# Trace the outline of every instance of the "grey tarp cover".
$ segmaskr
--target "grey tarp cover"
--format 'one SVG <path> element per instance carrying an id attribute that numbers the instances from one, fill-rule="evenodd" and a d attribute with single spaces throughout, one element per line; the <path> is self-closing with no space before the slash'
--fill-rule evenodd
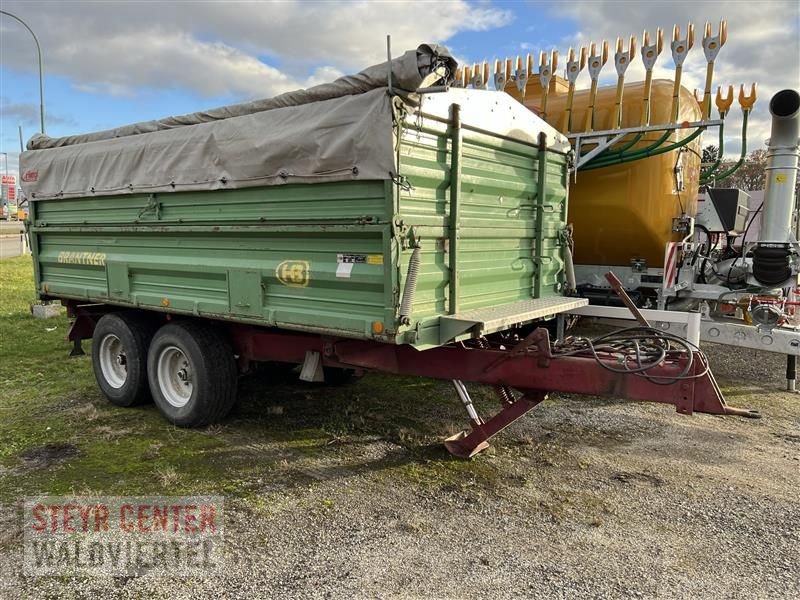
<path id="1" fill-rule="evenodd" d="M 393 170 L 391 99 L 386 92 L 388 62 L 329 83 L 267 99 L 181 116 L 134 124 L 112 130 L 62 138 L 34 137 L 20 158 L 23 188 L 30 199 L 176 191 L 228 189 L 257 186 L 357 179 L 389 179 Z M 452 74 L 456 65 L 445 49 L 424 45 L 391 62 L 393 86 L 414 91 L 437 61 L 443 61 Z"/>

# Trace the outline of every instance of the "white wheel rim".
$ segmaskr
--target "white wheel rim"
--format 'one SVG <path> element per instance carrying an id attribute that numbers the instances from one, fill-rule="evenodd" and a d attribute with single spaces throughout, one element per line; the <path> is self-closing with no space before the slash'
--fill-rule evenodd
<path id="1" fill-rule="evenodd" d="M 121 388 L 125 383 L 127 379 L 127 358 L 121 341 L 116 335 L 108 334 L 102 338 L 100 343 L 99 356 L 99 360 L 102 373 L 105 380 L 112 388 L 117 389 Z"/>
<path id="2" fill-rule="evenodd" d="M 193 389 L 193 374 L 190 362 L 182 350 L 174 346 L 170 346 L 161 351 L 157 363 L 157 375 L 159 387 L 163 396 L 169 404 L 177 408 L 181 408 L 187 404 L 191 397 Z"/>

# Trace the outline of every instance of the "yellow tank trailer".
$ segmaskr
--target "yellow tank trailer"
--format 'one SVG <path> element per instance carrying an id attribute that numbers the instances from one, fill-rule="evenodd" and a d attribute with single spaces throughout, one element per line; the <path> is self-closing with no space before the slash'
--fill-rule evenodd
<path id="1" fill-rule="evenodd" d="M 672 231 L 672 219 L 684 213 L 693 216 L 697 207 L 696 189 L 699 183 L 701 141 L 698 137 L 688 145 L 689 152 L 673 151 L 636 161 L 580 172 L 570 190 L 569 219 L 574 226 L 575 263 L 629 266 L 634 259 L 644 259 L 649 266 L 658 267 L 663 263 L 666 243 L 677 240 Z M 650 124 L 673 123 L 671 112 L 674 82 L 669 80 L 652 81 L 650 108 Z M 646 107 L 644 82 L 625 84 L 621 117 L 623 128 L 639 126 Z M 567 107 L 568 85 L 565 79 L 554 76 L 550 82 L 545 119 L 562 130 Z M 595 102 L 594 121 L 596 130 L 616 128 L 616 91 L 614 86 L 598 88 Z M 537 78 L 530 78 L 523 97 L 512 81 L 505 90 L 541 116 L 542 112 L 542 89 Z M 701 107 L 689 91 L 681 86 L 678 107 L 678 123 L 699 121 L 702 116 Z M 589 114 L 590 90 L 575 91 L 572 109 L 572 132 L 583 130 Z M 661 138 L 662 132 L 652 132 L 640 138 L 630 149 L 644 148 Z M 688 136 L 693 130 L 679 130 L 671 133 L 666 143 L 676 142 Z M 681 191 L 677 187 L 676 165 L 681 166 Z M 620 146 L 624 146 L 635 138 L 633 134 L 621 141 Z"/>
<path id="2" fill-rule="evenodd" d="M 569 51 L 564 70 L 559 70 L 557 51 L 542 52 L 536 65 L 532 55 L 466 66 L 455 75 L 459 85 L 486 88 L 492 74 L 496 89 L 503 89 L 560 131 L 570 136 L 577 156 L 577 177 L 570 188 L 569 219 L 574 226 L 575 262 L 580 265 L 633 266 L 638 271 L 663 267 L 666 246 L 691 236 L 691 220 L 697 213 L 697 186 L 723 179 L 731 173 L 718 172 L 720 161 L 701 171 L 701 134 L 708 126 L 717 126 L 722 140 L 722 122 L 732 102 L 732 88 L 725 99 L 717 92 L 718 121 L 711 121 L 713 71 L 716 57 L 727 38 L 727 25 L 722 19 L 716 36 L 707 22 L 700 42 L 707 64 L 704 88 L 698 98 L 681 85 L 683 65 L 694 43 L 694 27 L 690 23 L 681 36 L 681 28 L 675 25 L 669 47 L 675 67 L 674 78 L 653 80 L 654 66 L 665 45 L 661 28 L 652 36 L 645 30 L 638 49 L 635 36 L 628 41 L 618 38 L 611 57 L 608 42 Z M 626 83 L 625 72 L 639 56 L 645 68 L 644 82 Z M 599 87 L 600 73 L 610 58 L 617 75 L 616 85 Z M 744 114 L 743 132 L 755 94 L 746 97 L 743 90 L 739 95 Z M 590 89 L 576 90 L 577 79 L 586 66 L 591 79 Z"/>

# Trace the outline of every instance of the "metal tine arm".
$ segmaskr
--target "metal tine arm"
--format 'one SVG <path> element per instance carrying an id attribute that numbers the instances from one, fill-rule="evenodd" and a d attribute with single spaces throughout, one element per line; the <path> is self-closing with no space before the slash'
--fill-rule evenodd
<path id="1" fill-rule="evenodd" d="M 595 121 L 595 108 L 597 93 L 599 75 L 608 58 L 608 42 L 603 40 L 601 52 L 598 55 L 596 46 L 593 42 L 590 47 L 590 55 L 588 59 L 588 69 L 591 80 L 591 86 L 584 127 L 584 131 L 589 132 L 594 131 Z"/>
<path id="2" fill-rule="evenodd" d="M 737 171 L 743 164 L 747 154 L 747 128 L 749 115 L 757 99 L 756 84 L 752 82 L 750 94 L 746 96 L 744 85 L 740 85 L 738 101 L 743 113 L 742 126 L 742 140 L 740 156 L 737 162 L 730 168 L 724 172 L 715 176 L 716 181 L 721 181 L 728 177 Z"/>
<path id="3" fill-rule="evenodd" d="M 461 84 L 460 86 L 465 88 L 469 86 L 471 81 L 471 68 L 469 65 L 465 65 L 462 67 L 460 67 L 458 73 L 461 77 L 457 76 L 457 78 Z"/>
<path id="4" fill-rule="evenodd" d="M 615 58 L 615 66 L 618 76 L 616 94 L 615 116 L 612 124 L 610 128 L 621 128 L 623 120 L 622 117 L 622 104 L 623 100 L 625 72 L 635 56 L 636 44 L 636 38 L 631 36 L 627 52 L 624 49 L 624 43 L 621 37 L 617 39 Z"/>
<path id="5" fill-rule="evenodd" d="M 642 60 L 646 70 L 644 96 L 644 105 L 640 121 L 640 125 L 645 126 L 650 125 L 650 121 L 651 113 L 650 109 L 652 82 L 652 72 L 657 59 L 663 49 L 663 29 L 657 28 L 655 43 L 651 44 L 650 35 L 648 31 L 643 31 L 642 45 L 641 52 Z"/>
<path id="6" fill-rule="evenodd" d="M 561 128 L 562 132 L 567 133 L 571 132 L 573 105 L 575 88 L 577 79 L 580 73 L 586 65 L 586 47 L 580 47 L 579 56 L 577 59 L 573 48 L 569 49 L 566 74 L 569 82 L 569 88 L 566 108 L 562 126 Z"/>
<path id="7" fill-rule="evenodd" d="M 724 152 L 724 120 L 734 100 L 734 95 L 733 86 L 729 84 L 726 96 L 722 97 L 722 89 L 719 85 L 717 88 L 715 103 L 719 113 L 719 117 L 723 122 L 719 127 L 719 132 L 718 151 L 716 160 L 712 165 L 701 172 L 701 183 L 715 173 L 721 165 Z"/>
<path id="8" fill-rule="evenodd" d="M 455 69 L 454 78 L 450 86 L 456 88 L 463 87 L 463 72 L 460 66 Z"/>
<path id="9" fill-rule="evenodd" d="M 727 24 L 724 19 L 720 21 L 719 32 L 717 36 L 712 36 L 712 31 L 711 26 L 707 21 L 705 24 L 702 45 L 707 62 L 707 66 L 704 93 L 702 101 L 702 113 L 705 119 L 709 119 L 711 115 L 711 92 L 713 79 L 714 63 L 720 49 L 725 43 L 727 39 Z"/>
<path id="10" fill-rule="evenodd" d="M 523 60 L 521 56 L 518 56 L 516 62 L 516 69 L 514 74 L 516 86 L 521 95 L 521 100 L 524 102 L 527 85 L 531 73 L 532 57 L 527 55 L 523 65 Z"/>
<path id="11" fill-rule="evenodd" d="M 751 86 L 750 96 L 746 95 L 744 89 L 744 84 L 740 85 L 740 89 L 738 97 L 739 104 L 743 111 L 749 113 L 752 109 L 757 99 L 757 90 L 756 83 L 752 83 Z"/>
<path id="12" fill-rule="evenodd" d="M 486 89 L 488 82 L 488 74 L 489 68 L 488 63 L 474 63 L 472 70 L 472 77 L 470 81 L 473 88 L 478 89 Z"/>
<path id="13" fill-rule="evenodd" d="M 508 58 L 504 59 L 498 59 L 500 58 L 494 60 L 493 73 L 492 77 L 496 91 L 505 91 L 505 89 L 511 80 L 510 72 L 506 66 L 509 60 Z"/>
<path id="14" fill-rule="evenodd" d="M 683 64 L 689 51 L 693 47 L 694 41 L 694 26 L 690 22 L 687 27 L 687 37 L 680 40 L 680 27 L 676 24 L 673 29 L 673 39 L 671 43 L 671 51 L 675 67 L 675 73 L 672 104 L 671 109 L 671 120 L 673 123 L 677 122 L 680 104 L 680 94 Z"/>
<path id="15" fill-rule="evenodd" d="M 558 54 L 557 50 L 552 50 L 550 57 L 550 63 L 546 62 L 548 57 L 546 52 L 542 51 L 540 55 L 539 70 L 539 75 L 540 83 L 543 89 L 542 97 L 541 116 L 542 120 L 547 120 L 547 103 L 551 78 L 557 68 Z"/>
<path id="16" fill-rule="evenodd" d="M 505 68 L 504 69 L 505 61 L 496 58 L 494 69 L 494 86 L 497 91 L 504 91 L 508 80 Z"/>

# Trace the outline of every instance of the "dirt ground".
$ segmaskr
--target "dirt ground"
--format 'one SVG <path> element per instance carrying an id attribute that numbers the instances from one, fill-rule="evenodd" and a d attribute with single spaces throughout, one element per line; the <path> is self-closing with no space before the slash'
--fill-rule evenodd
<path id="1" fill-rule="evenodd" d="M 281 440 L 250 443 L 246 437 L 213 450 L 248 465 L 249 496 L 228 498 L 225 527 L 227 560 L 224 574 L 201 579 L 168 579 L 155 572 L 136 578 L 99 579 L 23 578 L 16 563 L 15 519 L 6 517 L 1 530 L 6 540 L 0 597 L 240 598 L 271 597 L 546 598 L 607 597 L 682 598 L 796 598 L 800 593 L 800 496 L 800 398 L 782 391 L 782 357 L 710 346 L 709 355 L 730 403 L 762 410 L 763 420 L 679 415 L 666 406 L 573 397 L 551 399 L 504 433 L 492 451 L 468 463 L 449 459 L 434 441 L 411 449 L 399 438 L 365 430 L 344 436 L 330 436 L 313 452 L 301 451 Z M 243 406 L 227 429 L 256 410 L 277 415 L 291 411 L 291 383 L 264 405 L 259 398 L 260 381 L 245 382 Z M 416 407 L 441 427 L 455 427 L 460 415 L 454 399 L 450 408 Z M 370 375 L 346 391 L 368 412 L 370 387 L 388 383 Z M 427 381 L 425 395 L 450 393 L 446 385 Z M 396 393 L 414 393 L 402 387 L 414 380 L 400 380 Z M 313 400 L 324 402 L 324 391 L 312 390 Z M 414 402 L 404 404 L 403 410 L 415 411 Z M 340 417 L 359 420 L 356 411 Z M 43 460 L 30 453 L 25 460 Z"/>
<path id="2" fill-rule="evenodd" d="M 800 598 L 800 396 L 784 393 L 784 358 L 777 355 L 706 345 L 710 361 L 730 405 L 761 410 L 763 419 L 677 414 L 671 406 L 582 397 L 552 397 L 497 437 L 492 448 L 471 461 L 452 459 L 443 449 L 440 440 L 466 426 L 465 416 L 448 382 L 372 374 L 351 385 L 335 388 L 300 384 L 267 371 L 242 379 L 239 405 L 223 424 L 197 430 L 178 429 L 165 422 L 152 404 L 129 409 L 114 408 L 98 393 L 88 356 L 69 358 L 65 315 L 43 321 L 32 319 L 27 305 L 33 298 L 29 259 L 2 260 L 0 322 L 0 598 L 421 598 Z M 200 578 L 176 578 L 155 570 L 138 577 L 97 578 L 25 577 L 20 566 L 22 498 L 47 494 L 103 496 L 212 494 L 225 497 L 225 569 Z M 490 390 L 472 386 L 470 391 L 484 414 L 495 408 Z"/>

